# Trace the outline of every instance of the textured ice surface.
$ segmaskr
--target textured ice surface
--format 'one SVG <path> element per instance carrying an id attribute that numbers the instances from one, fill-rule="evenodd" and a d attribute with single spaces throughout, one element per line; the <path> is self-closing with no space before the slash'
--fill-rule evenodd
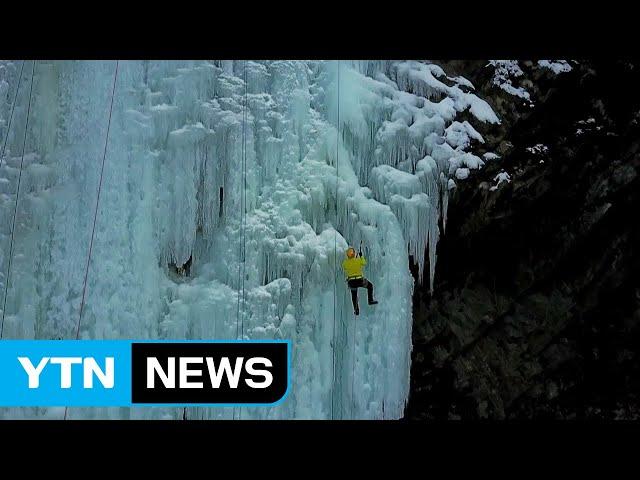
<path id="1" fill-rule="evenodd" d="M 292 386 L 288 400 L 273 408 L 188 408 L 186 418 L 401 418 L 409 389 L 413 281 L 406 252 L 433 281 L 440 221 L 445 225 L 449 191 L 469 169 L 482 168 L 483 161 L 466 151 L 483 139 L 470 123 L 455 121 L 457 113 L 468 110 L 476 121 L 498 122 L 489 105 L 470 91 L 474 88 L 464 77 L 449 78 L 439 66 L 424 62 L 362 61 L 127 61 L 120 64 L 80 338 L 221 339 L 291 339 L 293 343 Z M 32 113 L 29 119 L 3 338 L 75 338 L 116 62 L 47 62 L 35 66 Z M 26 62 L 5 155 L 0 168 L 0 290 L 4 294 L 13 211 L 25 124 L 31 65 Z M 362 243 L 369 260 L 366 273 L 374 283 L 380 304 L 374 308 L 364 304 L 356 321 L 340 267 L 347 246 Z M 73 408 L 69 418 L 182 418 L 182 408 Z M 0 62 L 0 137 L 4 140 L 21 62 Z M 62 418 L 60 408 L 1 409 L 7 418 Z M 190 277 L 179 277 L 168 265 L 183 265 L 191 257 Z M 243 149 L 246 153 L 246 179 L 243 175 Z"/>

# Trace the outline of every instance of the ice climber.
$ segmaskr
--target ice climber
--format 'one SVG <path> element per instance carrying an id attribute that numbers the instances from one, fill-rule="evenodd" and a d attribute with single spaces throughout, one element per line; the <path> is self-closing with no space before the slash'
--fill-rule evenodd
<path id="1" fill-rule="evenodd" d="M 364 277 L 363 268 L 367 263 L 365 258 L 362 254 L 362 245 L 357 256 L 354 247 L 349 247 L 346 252 L 346 257 L 342 263 L 343 269 L 347 278 L 347 282 L 351 292 L 352 301 L 355 315 L 359 315 L 358 294 L 358 288 L 366 288 L 368 295 L 368 304 L 373 305 L 379 303 L 373 298 L 374 288 L 373 284 Z"/>

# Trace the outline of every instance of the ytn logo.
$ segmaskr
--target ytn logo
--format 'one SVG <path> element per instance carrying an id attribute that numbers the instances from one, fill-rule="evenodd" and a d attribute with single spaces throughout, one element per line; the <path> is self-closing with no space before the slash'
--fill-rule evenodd
<path id="1" fill-rule="evenodd" d="M 94 376 L 96 376 L 104 388 L 113 388 L 115 383 L 114 370 L 114 357 L 107 357 L 105 360 L 105 370 L 101 369 L 94 357 L 85 358 L 77 357 L 45 357 L 41 358 L 35 367 L 30 358 L 26 357 L 18 357 L 18 360 L 26 372 L 28 379 L 28 389 L 37 389 L 40 385 L 40 376 L 45 367 L 48 363 L 52 365 L 56 364 L 60 366 L 60 388 L 69 390 L 72 386 L 72 366 L 75 364 L 82 364 L 83 368 L 83 388 L 92 389 Z"/>

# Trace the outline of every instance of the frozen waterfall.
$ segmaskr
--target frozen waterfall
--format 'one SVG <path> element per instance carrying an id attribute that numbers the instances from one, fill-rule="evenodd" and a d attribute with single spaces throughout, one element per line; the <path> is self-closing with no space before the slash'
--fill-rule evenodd
<path id="1" fill-rule="evenodd" d="M 473 93 L 473 85 L 462 77 L 451 78 L 434 63 L 407 61 L 120 61 L 101 193 L 80 332 L 80 339 L 292 339 L 292 383 L 288 398 L 276 408 L 187 408 L 189 419 L 366 418 L 401 418 L 409 391 L 413 278 L 409 269 L 409 254 L 419 266 L 419 281 L 433 282 L 441 220 L 444 226 L 449 192 L 471 169 L 483 167 L 482 160 L 469 151 L 483 138 L 468 121 L 456 121 L 458 112 L 468 111 L 477 122 L 499 122 L 489 105 Z M 100 174 L 116 61 L 1 61 L 0 66 L 0 141 L 8 140 L 0 164 L 0 295 L 7 294 L 3 339 L 75 339 Z M 366 273 L 376 286 L 377 306 L 361 305 L 361 314 L 356 320 L 340 266 L 348 244 L 358 247 L 362 240 L 368 261 Z M 68 418 L 182 418 L 182 408 L 71 408 Z M 3 418 L 63 418 L 61 408 L 2 408 Z M 170 265 L 183 265 L 191 259 L 189 276 L 178 276 Z M 10 271 L 9 267 L 12 222 L 17 204 Z M 32 68 L 33 88 L 28 125 L 27 118 Z"/>

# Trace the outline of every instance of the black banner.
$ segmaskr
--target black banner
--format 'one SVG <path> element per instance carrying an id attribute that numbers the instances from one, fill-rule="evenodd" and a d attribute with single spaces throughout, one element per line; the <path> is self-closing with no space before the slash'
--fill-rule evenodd
<path id="1" fill-rule="evenodd" d="M 132 343 L 132 404 L 272 404 L 282 399 L 287 392 L 288 382 L 288 343 L 283 343 L 189 343 Z"/>

